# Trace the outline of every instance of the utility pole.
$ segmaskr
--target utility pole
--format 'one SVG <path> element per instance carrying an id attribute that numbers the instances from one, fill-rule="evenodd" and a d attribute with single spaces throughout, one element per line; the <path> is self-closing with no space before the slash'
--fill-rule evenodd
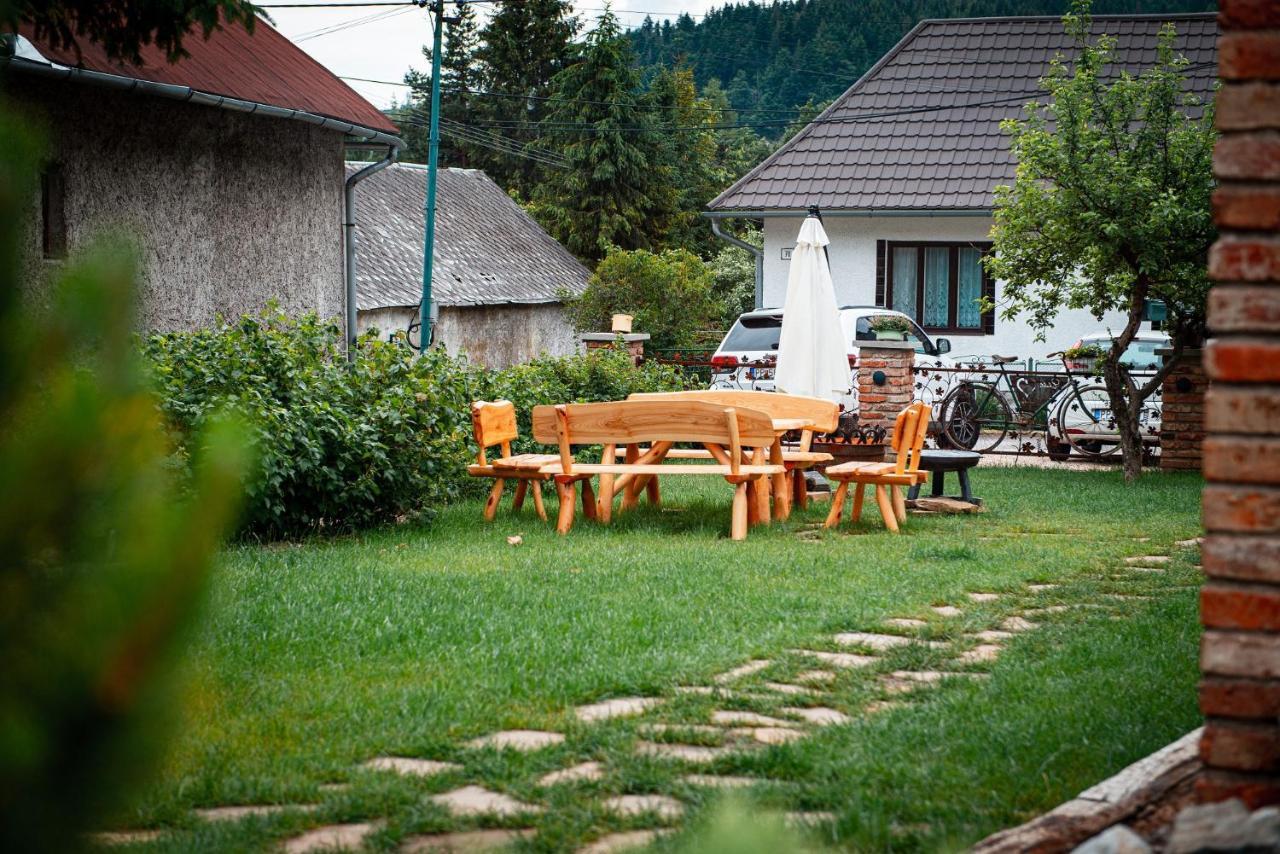
<path id="1" fill-rule="evenodd" d="M 432 309 L 432 287 L 439 139 L 439 120 L 441 93 L 441 63 L 445 0 L 433 0 L 428 7 L 433 17 L 433 37 L 431 83 L 431 100 L 429 126 L 429 150 L 426 195 L 424 207 L 425 218 L 424 257 L 422 279 L 422 298 L 420 306 L 419 353 L 425 353 L 431 343 L 433 332 Z"/>

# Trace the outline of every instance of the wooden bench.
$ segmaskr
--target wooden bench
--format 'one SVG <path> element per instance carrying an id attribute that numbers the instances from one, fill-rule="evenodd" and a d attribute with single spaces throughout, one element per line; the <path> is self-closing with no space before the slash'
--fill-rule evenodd
<path id="1" fill-rule="evenodd" d="M 564 535 L 572 528 L 577 481 L 584 480 L 584 507 L 588 516 L 595 515 L 606 523 L 610 520 L 614 498 L 623 494 L 623 507 L 633 504 L 647 479 L 659 474 L 680 474 L 723 477 L 735 487 L 731 519 L 731 537 L 737 541 L 746 537 L 748 524 L 748 488 L 752 482 L 786 472 L 783 465 L 765 463 L 766 450 L 774 443 L 775 433 L 772 419 L 762 411 L 721 406 L 698 400 L 629 400 L 617 402 L 536 406 L 533 412 L 533 433 L 536 441 L 559 446 L 558 467 L 553 474 L 561 500 L 557 529 Z M 700 443 L 714 462 L 710 464 L 663 464 L 674 443 Z M 577 463 L 573 455 L 574 445 L 603 445 L 600 464 Z M 598 502 L 589 502 L 590 476 L 599 475 L 600 496 Z M 624 449 L 624 462 L 618 463 L 618 449 Z M 643 443 L 649 446 L 644 452 L 638 449 Z"/>
<path id="2" fill-rule="evenodd" d="M 921 451 L 928 430 L 931 408 L 917 401 L 905 409 L 896 417 L 890 445 L 896 456 L 895 462 L 848 462 L 827 468 L 824 473 L 827 478 L 838 483 L 824 527 L 832 527 L 839 523 L 850 483 L 857 484 L 850 520 L 857 522 L 861 516 L 865 485 L 873 485 L 877 504 L 886 528 L 895 533 L 899 532 L 899 524 L 906 521 L 906 508 L 902 490 L 923 482 L 929 476 L 920 470 Z"/>
<path id="3" fill-rule="evenodd" d="M 840 408 L 834 401 L 814 397 L 762 391 L 713 389 L 663 393 L 635 393 L 628 400 L 695 400 L 726 406 L 759 410 L 770 416 L 776 428 L 789 421 L 792 428 L 802 432 L 798 447 L 784 447 L 779 442 L 771 446 L 770 463 L 783 464 L 787 473 L 773 478 L 774 517 L 783 520 L 789 517 L 792 504 L 801 509 L 806 507 L 808 494 L 803 472 L 818 464 L 832 462 L 830 453 L 810 451 L 814 433 L 829 433 L 837 430 Z M 711 455 L 704 449 L 676 449 L 669 452 L 668 458 L 706 459 Z"/>
<path id="4" fill-rule="evenodd" d="M 495 517 L 506 479 L 517 481 L 512 511 L 520 512 L 528 489 L 532 483 L 535 510 L 544 522 L 547 518 L 540 484 L 553 476 L 552 472 L 542 470 L 546 465 L 559 463 L 558 455 L 534 454 L 512 455 L 510 442 L 519 437 L 514 405 L 510 401 L 500 400 L 495 402 L 477 401 L 472 403 L 471 412 L 474 438 L 478 447 L 477 462 L 468 467 L 468 475 L 475 477 L 495 479 L 484 512 L 484 518 L 489 522 Z M 500 446 L 501 457 L 492 461 L 487 459 L 487 449 Z"/>

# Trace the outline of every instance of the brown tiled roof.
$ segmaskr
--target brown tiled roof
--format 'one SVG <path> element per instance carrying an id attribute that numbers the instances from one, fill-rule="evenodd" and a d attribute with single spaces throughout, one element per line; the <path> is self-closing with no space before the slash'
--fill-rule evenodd
<path id="1" fill-rule="evenodd" d="M 579 295 L 585 287 L 590 272 L 481 170 L 442 167 L 438 172 L 433 300 L 444 306 L 559 302 L 561 290 Z M 357 306 L 360 310 L 418 305 L 421 297 L 426 169 L 419 165 L 395 164 L 366 178 L 356 189 L 357 232 L 356 247 Z M 347 175 L 369 164 L 347 163 Z"/>
<path id="2" fill-rule="evenodd" d="M 183 40 L 189 56 L 171 64 L 152 44 L 141 49 L 143 61 L 141 66 L 110 60 L 100 45 L 81 38 L 79 58 L 74 49 L 55 49 L 33 38 L 32 26 L 24 24 L 17 30 L 47 59 L 58 64 L 149 81 L 183 86 L 206 93 L 313 113 L 398 136 L 399 131 L 386 116 L 335 75 L 259 18 L 251 35 L 239 22 L 225 25 L 205 39 L 197 28 Z"/>
<path id="3" fill-rule="evenodd" d="M 1015 166 L 999 121 L 1022 114 L 1022 104 L 1043 94 L 1037 85 L 1056 52 L 1070 54 L 1072 46 L 1058 17 L 925 20 L 920 23 L 815 121 L 709 204 L 710 211 L 798 211 L 815 204 L 826 210 L 990 210 L 994 186 L 1012 181 Z M 1093 31 L 1117 37 L 1114 67 L 1137 72 L 1155 62 L 1157 33 L 1167 20 L 1177 28 L 1175 48 L 1191 62 L 1190 88 L 1203 99 L 1210 99 L 1216 74 L 1217 17 L 1212 14 L 1095 17 Z"/>

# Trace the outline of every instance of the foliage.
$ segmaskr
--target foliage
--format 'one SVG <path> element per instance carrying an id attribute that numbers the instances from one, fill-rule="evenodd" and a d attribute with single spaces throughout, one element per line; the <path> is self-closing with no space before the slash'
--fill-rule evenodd
<path id="1" fill-rule="evenodd" d="M 708 264 L 712 277 L 713 296 L 720 307 L 720 327 L 727 330 L 741 314 L 755 309 L 755 259 L 751 254 L 735 246 L 724 244 L 716 253 Z M 763 236 L 760 229 L 748 226 L 739 235 L 741 239 L 758 247 L 763 245 Z"/>
<path id="2" fill-rule="evenodd" d="M 13 31 L 20 22 L 31 24 L 36 39 L 47 42 L 55 48 L 71 48 L 80 56 L 82 39 L 99 44 L 110 57 L 138 65 L 142 64 L 141 47 L 153 44 L 172 62 L 188 55 L 183 40 L 198 25 L 205 40 L 214 31 L 229 23 L 239 23 L 252 33 L 256 8 L 250 0 L 122 0 L 106 3 L 97 0 L 0 0 L 0 23 Z"/>
<path id="3" fill-rule="evenodd" d="M 567 166 L 537 188 L 534 198 L 544 226 L 573 253 L 589 261 L 602 258 L 612 245 L 630 249 L 654 247 L 653 236 L 667 233 L 679 199 L 656 123 L 642 96 L 629 41 L 622 34 L 616 18 L 607 10 L 584 42 L 581 60 L 558 74 L 552 82 L 558 98 L 550 106 L 544 125 L 554 134 L 556 150 Z"/>
<path id="4" fill-rule="evenodd" d="M 715 328 L 724 314 L 715 298 L 711 273 L 703 262 L 687 250 L 676 250 L 654 253 L 644 250 L 627 251 L 613 248 L 598 265 L 583 293 L 567 302 L 567 310 L 571 321 L 578 331 L 601 331 L 609 328 L 611 316 L 617 312 L 634 316 L 634 329 L 651 334 L 650 347 L 665 349 L 692 345 L 696 332 Z"/>
<path id="5" fill-rule="evenodd" d="M 252 429 L 252 440 L 261 460 L 260 471 L 245 484 L 249 499 L 243 532 L 267 538 L 295 536 L 317 530 L 345 530 L 388 521 L 458 495 L 468 455 L 470 380 L 464 367 L 437 349 L 416 360 L 402 344 L 363 337 L 355 364 L 348 366 L 340 353 L 340 330 L 311 316 L 293 320 L 274 307 L 216 329 L 152 335 L 143 344 L 162 398 L 162 410 L 182 449 L 214 413 L 230 408 L 242 414 Z"/>
<path id="6" fill-rule="evenodd" d="M 870 328 L 876 332 L 899 333 L 907 333 L 912 329 L 906 317 L 892 314 L 881 314 L 873 317 L 869 322 Z"/>
<path id="7" fill-rule="evenodd" d="M 1212 190 L 1213 110 L 1184 91 L 1185 58 L 1174 55 L 1172 25 L 1161 31 L 1156 63 L 1137 76 L 1108 71 L 1116 39 L 1105 35 L 1091 43 L 1089 9 L 1085 1 L 1063 20 L 1078 49 L 1074 64 L 1058 58 L 1043 81 L 1051 102 L 1028 104 L 1025 119 L 1004 122 L 1018 166 L 1015 185 L 997 188 L 993 254 L 986 257 L 989 271 L 1004 282 L 1005 317 L 1023 316 L 1043 336 L 1062 308 L 1088 309 L 1100 320 L 1106 312 L 1121 311 L 1127 319 L 1103 361 L 1103 374 L 1119 429 L 1127 474 L 1136 478 L 1142 461 L 1138 419 L 1142 400 L 1156 391 L 1174 360 L 1139 387 L 1120 360 L 1138 331 L 1148 299 L 1162 299 L 1168 308 L 1168 326 L 1175 351 L 1198 344 L 1204 334 L 1208 286 L 1207 253 L 1216 235 L 1210 204 Z"/>
<path id="8" fill-rule="evenodd" d="M 479 67 L 473 58 L 479 42 L 478 28 L 474 6 L 463 4 L 449 14 L 457 20 L 445 27 L 441 63 L 441 117 L 452 122 L 468 124 L 475 118 L 474 91 L 484 86 Z M 407 103 L 393 108 L 393 119 L 401 125 L 406 145 L 403 160 L 424 162 L 428 160 L 431 83 L 430 73 L 410 69 L 403 79 L 412 88 Z M 440 140 L 439 162 L 465 168 L 472 165 L 472 148 L 450 131 L 451 124 L 444 124 Z M 422 51 L 429 67 L 432 60 L 432 46 L 424 45 Z"/>
<path id="9" fill-rule="evenodd" d="M 245 457 L 239 433 L 225 422 L 193 442 L 202 452 L 187 491 L 167 468 L 168 445 L 130 341 L 136 261 L 124 244 L 103 243 L 66 267 L 39 309 L 23 302 L 18 280 L 18 239 L 35 190 L 36 145 L 0 122 L 0 554 L 0 663 L 0 850 L 59 851 L 83 848 L 79 834 L 95 828 L 160 758 L 171 704 L 169 670 L 174 647 L 202 597 L 210 559 L 239 506 L 238 481 Z"/>

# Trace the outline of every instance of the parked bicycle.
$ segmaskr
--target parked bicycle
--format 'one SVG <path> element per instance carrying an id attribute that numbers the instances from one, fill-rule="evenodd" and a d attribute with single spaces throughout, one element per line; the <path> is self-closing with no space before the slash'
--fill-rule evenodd
<path id="1" fill-rule="evenodd" d="M 1044 430 L 1049 458 L 1060 461 L 1069 458 L 1072 453 L 1091 460 L 1109 458 L 1120 450 L 1119 436 L 1106 387 L 1100 383 L 1083 381 L 1068 367 L 1063 352 L 1048 354 L 1063 361 L 1064 373 L 1049 375 L 1008 370 L 1007 365 L 1017 360 L 1013 357 L 992 357 L 992 364 L 1000 375 L 994 379 L 963 379 L 947 394 L 939 408 L 939 432 L 950 446 L 984 453 L 994 450 L 1007 438 L 1018 438 L 1029 430 Z M 1144 407 L 1139 420 L 1145 425 L 1154 415 L 1150 407 Z"/>

